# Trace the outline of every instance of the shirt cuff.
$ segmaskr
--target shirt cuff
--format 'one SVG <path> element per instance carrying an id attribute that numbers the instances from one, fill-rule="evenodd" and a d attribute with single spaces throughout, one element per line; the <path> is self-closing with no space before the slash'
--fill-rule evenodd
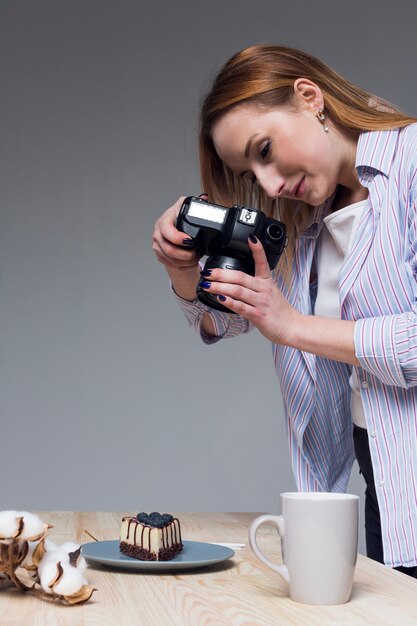
<path id="1" fill-rule="evenodd" d="M 407 384 L 402 370 L 399 347 L 404 345 L 408 335 L 407 317 L 394 315 L 356 320 L 354 333 L 355 353 L 362 368 L 375 376 L 384 384 L 406 388 Z"/>
<path id="2" fill-rule="evenodd" d="M 237 315 L 230 314 L 216 310 L 204 304 L 197 298 L 191 301 L 186 300 L 179 296 L 171 285 L 172 292 L 185 316 L 188 322 L 189 326 L 194 328 L 200 335 L 204 343 L 209 344 L 213 344 L 225 337 L 233 337 L 250 331 L 252 327 L 248 320 Z M 202 321 L 204 314 L 209 314 L 215 331 L 215 335 L 207 335 L 201 327 Z"/>
<path id="3" fill-rule="evenodd" d="M 204 314 L 209 314 L 213 322 L 215 328 L 217 328 L 217 324 L 216 324 L 212 309 L 203 303 L 197 298 L 191 301 L 186 300 L 177 294 L 171 284 L 172 292 L 186 318 L 189 326 L 194 328 L 200 335 L 204 343 L 209 344 L 215 343 L 221 339 L 221 336 L 216 336 L 208 335 L 202 330 L 201 326 Z"/>
<path id="4" fill-rule="evenodd" d="M 172 286 L 171 287 L 174 296 L 178 303 L 186 318 L 190 327 L 194 327 L 201 323 L 202 318 L 205 313 L 210 311 L 209 307 L 201 302 L 196 297 L 193 301 L 186 300 L 177 294 Z"/>

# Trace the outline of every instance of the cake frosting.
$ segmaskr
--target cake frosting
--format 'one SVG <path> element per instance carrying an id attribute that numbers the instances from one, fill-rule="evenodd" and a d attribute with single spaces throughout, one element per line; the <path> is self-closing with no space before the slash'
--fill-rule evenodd
<path id="1" fill-rule="evenodd" d="M 128 556 L 141 560 L 154 561 L 165 561 L 170 560 L 176 556 L 183 548 L 179 518 L 174 518 L 171 514 L 155 512 L 149 514 L 142 512 L 135 517 L 126 516 L 122 518 L 120 534 L 120 551 Z"/>

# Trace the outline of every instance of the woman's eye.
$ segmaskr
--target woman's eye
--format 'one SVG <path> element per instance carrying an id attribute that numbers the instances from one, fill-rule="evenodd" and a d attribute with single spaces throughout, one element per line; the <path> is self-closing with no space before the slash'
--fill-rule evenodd
<path id="1" fill-rule="evenodd" d="M 269 140 L 263 145 L 260 151 L 260 155 L 263 160 L 267 157 L 270 151 L 271 141 Z"/>

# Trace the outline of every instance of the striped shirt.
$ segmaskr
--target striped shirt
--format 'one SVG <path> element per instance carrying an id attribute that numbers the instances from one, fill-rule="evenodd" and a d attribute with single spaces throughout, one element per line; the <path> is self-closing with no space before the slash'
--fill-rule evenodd
<path id="1" fill-rule="evenodd" d="M 355 320 L 355 350 L 360 366 L 355 368 L 361 391 L 380 512 L 385 563 L 393 567 L 401 565 L 411 567 L 417 565 L 417 123 L 401 129 L 362 133 L 357 145 L 356 168 L 361 184 L 368 189 L 368 196 L 350 253 L 340 275 L 339 292 L 342 319 Z M 352 366 L 273 343 L 273 357 L 285 404 L 289 449 L 294 474 L 300 491 L 345 491 L 354 459 L 349 382 Z M 297 238 L 291 284 L 286 287 L 279 279 L 279 286 L 293 306 L 302 313 L 310 315 L 314 312 L 315 285 L 309 281 L 317 240 L 325 215 L 329 213 L 331 200 L 314 209 L 313 223 Z M 199 331 L 204 311 L 211 315 L 218 337 L 202 337 L 206 344 L 250 330 L 248 320 L 209 309 L 197 301 L 191 303 L 178 299 L 189 323 Z"/>

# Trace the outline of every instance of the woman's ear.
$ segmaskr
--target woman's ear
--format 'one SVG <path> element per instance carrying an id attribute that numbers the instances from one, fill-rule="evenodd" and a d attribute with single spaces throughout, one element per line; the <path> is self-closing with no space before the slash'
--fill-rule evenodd
<path id="1" fill-rule="evenodd" d="M 315 111 L 321 108 L 324 108 L 324 98 L 321 90 L 317 84 L 305 78 L 300 78 L 294 81 L 294 95 L 297 102 L 301 105 L 308 107 L 310 110 Z"/>

